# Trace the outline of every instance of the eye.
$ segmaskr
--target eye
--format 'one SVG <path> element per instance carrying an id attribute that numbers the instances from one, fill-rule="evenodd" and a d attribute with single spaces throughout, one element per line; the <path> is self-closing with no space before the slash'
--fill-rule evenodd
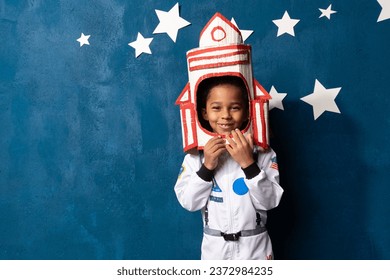
<path id="1" fill-rule="evenodd" d="M 236 105 L 238 106 L 234 106 L 231 108 L 233 111 L 237 111 L 241 110 L 241 106 L 240 106 Z"/>
<path id="2" fill-rule="evenodd" d="M 214 111 L 219 111 L 220 110 L 220 106 L 215 106 L 217 105 L 213 106 L 210 108 Z"/>

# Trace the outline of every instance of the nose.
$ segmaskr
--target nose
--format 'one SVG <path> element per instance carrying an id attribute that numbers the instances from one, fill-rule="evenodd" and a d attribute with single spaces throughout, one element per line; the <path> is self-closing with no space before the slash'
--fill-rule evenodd
<path id="1" fill-rule="evenodd" d="M 231 117 L 230 110 L 227 108 L 223 109 L 222 112 L 221 117 L 225 119 L 230 119 Z"/>

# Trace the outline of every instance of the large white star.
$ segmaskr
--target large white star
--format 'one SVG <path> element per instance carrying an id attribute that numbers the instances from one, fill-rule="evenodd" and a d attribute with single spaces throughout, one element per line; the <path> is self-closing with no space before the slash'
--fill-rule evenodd
<path id="1" fill-rule="evenodd" d="M 131 43 L 127 44 L 135 49 L 135 57 L 137 57 L 143 53 L 151 54 L 152 53 L 150 48 L 149 46 L 153 39 L 154 38 L 144 38 L 142 34 L 138 32 L 137 38 L 136 41 L 130 42 Z"/>
<path id="2" fill-rule="evenodd" d="M 84 35 L 84 33 L 81 33 L 80 39 L 79 37 L 77 40 L 80 44 L 80 46 L 81 48 L 84 44 L 89 45 L 90 45 L 88 40 L 91 35 Z"/>
<path id="3" fill-rule="evenodd" d="M 278 93 L 274 86 L 272 86 L 270 91 L 269 93 L 272 99 L 269 100 L 269 110 L 272 110 L 273 108 L 277 108 L 281 110 L 284 110 L 284 107 L 282 102 L 283 100 L 287 95 L 287 93 Z"/>
<path id="4" fill-rule="evenodd" d="M 191 23 L 187 21 L 179 16 L 179 3 L 175 3 L 177 4 L 168 12 L 163 11 L 159 10 L 155 10 L 160 22 L 156 28 L 153 32 L 153 34 L 160 33 L 167 33 L 170 38 L 175 42 L 177 37 L 178 30 L 182 28 L 191 24 Z"/>
<path id="5" fill-rule="evenodd" d="M 377 22 L 389 19 L 390 17 L 390 1 L 388 0 L 377 0 L 380 5 L 382 8 L 381 12 L 378 18 Z"/>
<path id="6" fill-rule="evenodd" d="M 254 31 L 252 30 L 241 30 L 238 26 L 235 20 L 234 19 L 233 17 L 231 20 L 232 24 L 236 26 L 240 31 L 242 36 L 243 42 L 245 42 L 245 40 L 251 36 Z"/>
<path id="7" fill-rule="evenodd" d="M 338 12 L 331 9 L 332 8 L 332 4 L 331 3 L 327 9 L 323 9 L 319 8 L 320 12 L 321 10 L 321 16 L 320 14 L 319 18 L 326 16 L 330 21 L 331 14 L 337 13 Z"/>
<path id="8" fill-rule="evenodd" d="M 312 93 L 300 99 L 314 107 L 313 108 L 313 112 L 315 121 L 319 116 L 326 111 L 337 113 L 340 113 L 339 109 L 336 103 L 335 104 L 335 99 L 342 87 L 327 89 L 316 79 L 313 93 Z"/>
<path id="9" fill-rule="evenodd" d="M 286 33 L 291 34 L 289 35 L 295 36 L 294 27 L 300 20 L 298 19 L 291 19 L 287 11 L 286 10 L 282 18 L 281 19 L 273 20 L 273 23 L 278 26 L 278 30 L 277 37 L 278 37 Z"/>

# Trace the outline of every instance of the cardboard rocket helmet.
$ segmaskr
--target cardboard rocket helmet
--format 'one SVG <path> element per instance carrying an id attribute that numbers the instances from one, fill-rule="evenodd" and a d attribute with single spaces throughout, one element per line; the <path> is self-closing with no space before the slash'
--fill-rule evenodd
<path id="1" fill-rule="evenodd" d="M 246 126 L 242 131 L 244 135 L 251 133 L 253 136 L 253 141 L 256 146 L 265 149 L 269 148 L 268 121 L 268 102 L 271 97 L 263 87 L 255 80 L 253 76 L 251 52 L 251 46 L 244 44 L 242 38 L 240 30 L 232 23 L 219 13 L 216 13 L 210 20 L 203 29 L 200 35 L 199 48 L 193 49 L 187 52 L 187 61 L 189 77 L 189 81 L 177 99 L 175 104 L 180 105 L 180 110 L 182 129 L 183 144 L 184 152 L 194 148 L 202 150 L 207 142 L 217 134 L 203 127 L 197 113 L 197 108 L 198 98 L 197 94 L 199 85 L 206 79 L 213 77 L 228 76 L 233 76 L 241 78 L 247 89 L 249 103 L 249 120 Z"/>

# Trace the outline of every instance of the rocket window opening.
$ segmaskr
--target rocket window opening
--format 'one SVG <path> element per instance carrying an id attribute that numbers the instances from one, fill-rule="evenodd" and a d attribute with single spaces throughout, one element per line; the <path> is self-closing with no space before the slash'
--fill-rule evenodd
<path id="1" fill-rule="evenodd" d="M 214 28 L 211 33 L 213 41 L 219 42 L 226 38 L 226 33 L 224 29 L 222 27 L 218 26 Z"/>
<path id="2" fill-rule="evenodd" d="M 238 87 L 241 91 L 243 100 L 245 105 L 245 109 L 247 113 L 248 119 L 244 122 L 240 128 L 240 130 L 246 129 L 249 123 L 250 114 L 249 99 L 249 95 L 248 90 L 245 83 L 241 77 L 235 76 L 218 76 L 214 77 L 207 78 L 200 82 L 197 89 L 196 94 L 197 117 L 200 125 L 204 129 L 212 133 L 214 133 L 208 121 L 205 120 L 202 115 L 202 109 L 205 109 L 208 96 L 212 88 L 219 85 L 228 84 Z"/>

